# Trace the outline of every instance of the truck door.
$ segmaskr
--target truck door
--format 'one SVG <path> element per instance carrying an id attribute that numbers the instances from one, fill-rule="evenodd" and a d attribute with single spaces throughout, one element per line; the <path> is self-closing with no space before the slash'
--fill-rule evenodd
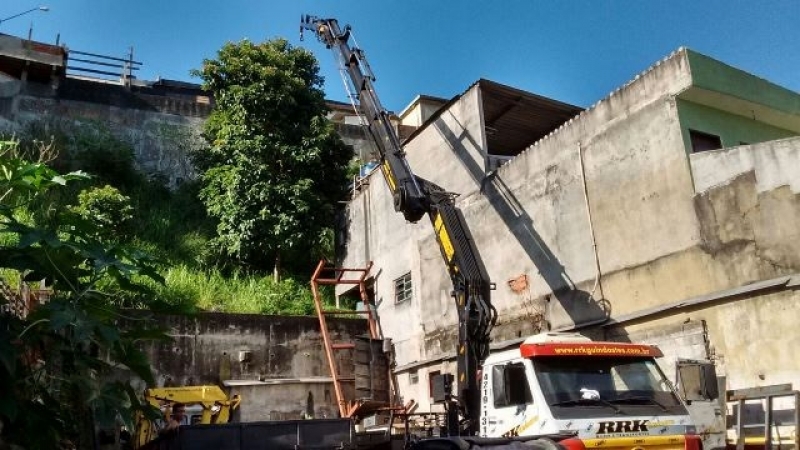
<path id="1" fill-rule="evenodd" d="M 483 407 L 484 413 L 481 429 L 481 434 L 489 437 L 512 436 L 518 433 L 519 426 L 524 423 L 527 406 L 533 402 L 524 362 L 509 362 L 493 365 L 487 368 L 488 384 L 490 386 L 488 394 L 484 389 Z"/>

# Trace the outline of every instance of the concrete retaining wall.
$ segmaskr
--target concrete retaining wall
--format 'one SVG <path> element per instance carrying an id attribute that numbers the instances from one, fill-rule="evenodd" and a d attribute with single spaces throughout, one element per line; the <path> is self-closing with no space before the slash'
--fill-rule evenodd
<path id="1" fill-rule="evenodd" d="M 157 320 L 174 340 L 170 342 L 151 344 L 145 349 L 154 366 L 154 375 L 159 386 L 175 386 L 209 384 L 225 385 L 228 392 L 243 395 L 238 419 L 242 421 L 298 419 L 307 413 L 316 417 L 336 417 L 338 409 L 317 319 L 316 317 L 245 315 L 214 313 L 204 313 L 193 317 L 173 316 L 157 316 Z M 336 342 L 352 341 L 352 337 L 368 333 L 366 321 L 361 319 L 329 319 L 328 324 L 332 339 Z M 352 351 L 337 351 L 338 361 L 342 369 L 352 365 Z"/>
<path id="2" fill-rule="evenodd" d="M 210 111 L 209 97 L 201 97 L 156 95 L 156 91 L 146 93 L 134 90 L 128 90 L 118 85 L 67 79 L 62 82 L 58 90 L 35 83 L 23 83 L 16 80 L 0 81 L 0 103 L 7 106 L 0 108 L 0 125 L 5 132 L 22 133 L 29 124 L 38 122 L 44 129 L 85 127 L 101 127 L 110 131 L 113 135 L 133 148 L 136 163 L 146 173 L 159 176 L 173 186 L 196 176 L 188 157 L 188 152 L 204 144 L 200 134 L 204 121 Z"/>

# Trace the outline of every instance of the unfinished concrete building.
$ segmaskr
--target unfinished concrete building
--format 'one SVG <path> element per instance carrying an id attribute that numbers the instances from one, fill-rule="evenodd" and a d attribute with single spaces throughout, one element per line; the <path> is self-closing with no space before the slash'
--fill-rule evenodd
<path id="1" fill-rule="evenodd" d="M 677 363 L 687 360 L 712 360 L 727 389 L 800 382 L 800 363 L 781 356 L 800 339 L 795 319 L 800 311 L 800 177 L 800 95 L 691 50 L 681 48 L 586 110 L 482 80 L 422 120 L 404 143 L 410 165 L 418 175 L 460 195 L 457 199 L 492 282 L 497 284 L 492 299 L 501 317 L 492 337 L 496 349 L 518 344 L 524 336 L 542 330 L 575 330 L 600 338 L 658 344 L 666 355 L 662 364 L 671 379 Z M 393 341 L 398 387 L 405 401 L 413 399 L 423 408 L 430 407 L 430 376 L 440 372 L 455 372 L 456 309 L 450 296 L 451 286 L 432 228 L 426 221 L 411 225 L 393 210 L 392 198 L 381 175 L 375 172 L 349 203 L 340 235 L 342 266 L 359 267 L 373 261 L 373 291 L 383 335 Z"/>

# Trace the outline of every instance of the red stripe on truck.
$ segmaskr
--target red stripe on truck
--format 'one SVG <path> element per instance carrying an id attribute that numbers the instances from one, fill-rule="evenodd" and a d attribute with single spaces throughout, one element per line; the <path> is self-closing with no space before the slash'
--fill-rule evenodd
<path id="1" fill-rule="evenodd" d="M 622 357 L 660 357 L 664 355 L 657 347 L 647 345 L 623 343 L 602 342 L 583 342 L 581 343 L 549 343 L 523 344 L 520 346 L 521 356 L 527 358 L 545 356 L 568 356 L 599 357 L 609 356 Z"/>

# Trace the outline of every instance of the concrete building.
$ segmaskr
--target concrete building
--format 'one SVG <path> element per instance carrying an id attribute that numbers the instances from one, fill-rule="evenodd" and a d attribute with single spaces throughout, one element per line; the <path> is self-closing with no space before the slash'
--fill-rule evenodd
<path id="1" fill-rule="evenodd" d="M 677 359 L 712 360 L 727 389 L 800 382 L 800 362 L 784 356 L 800 339 L 795 319 L 800 311 L 800 177 L 800 95 L 683 47 L 586 110 L 481 80 L 424 119 L 404 144 L 411 167 L 420 176 L 454 192 L 495 288 L 492 301 L 501 316 L 492 336 L 496 349 L 516 344 L 523 336 L 542 330 L 577 330 L 595 337 L 658 344 L 664 352 L 665 371 L 672 377 Z M 382 175 L 373 173 L 371 181 L 350 200 L 342 233 L 342 266 L 359 267 L 373 260 L 373 288 L 383 334 L 393 339 L 398 385 L 404 400 L 415 399 L 423 409 L 429 407 L 429 376 L 440 371 L 455 373 L 456 309 L 449 294 L 451 287 L 430 223 L 409 224 L 395 210 Z"/>

